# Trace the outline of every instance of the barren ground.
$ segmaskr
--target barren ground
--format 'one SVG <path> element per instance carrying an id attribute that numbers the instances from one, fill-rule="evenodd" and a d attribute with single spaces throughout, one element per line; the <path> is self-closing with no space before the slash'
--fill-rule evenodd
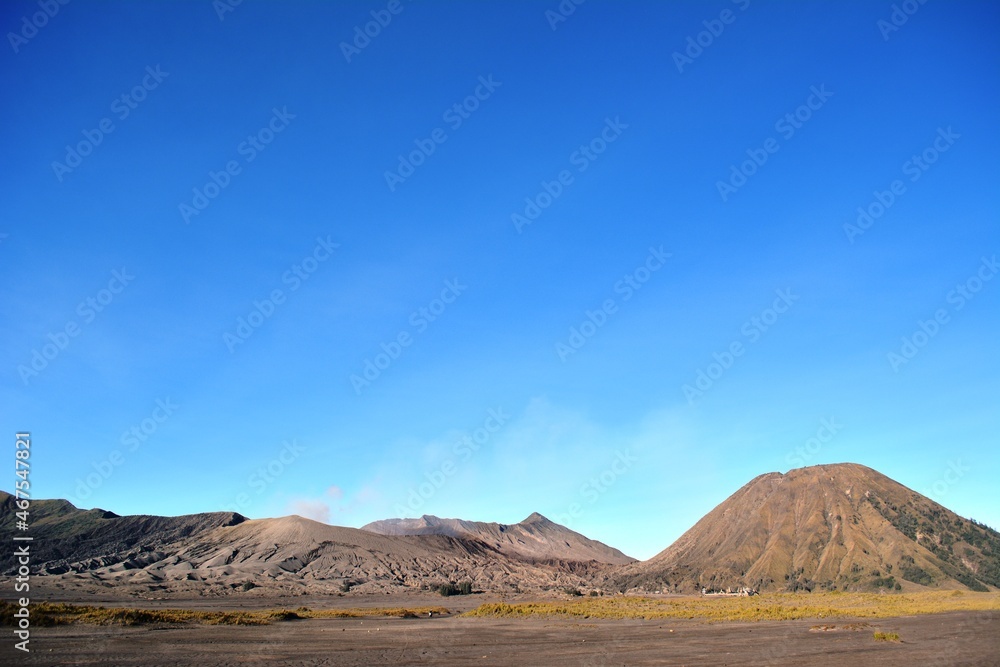
<path id="1" fill-rule="evenodd" d="M 30 655 L 15 650 L 9 637 L 0 648 L 0 664 L 7 665 L 223 666 L 258 665 L 326 666 L 331 665 L 515 665 L 519 667 L 570 665 L 813 665 L 988 666 L 1000 665 L 1000 613 L 956 612 L 875 620 L 827 619 L 746 623 L 708 623 L 697 620 L 612 620 L 545 618 L 512 619 L 460 618 L 456 614 L 492 599 L 481 595 L 445 598 L 430 595 L 260 600 L 260 608 L 309 606 L 314 609 L 341 607 L 442 605 L 456 612 L 451 616 L 428 618 L 307 619 L 256 626 L 164 625 L 125 627 L 75 625 L 33 628 Z M 172 601 L 141 606 L 230 610 L 240 605 L 220 605 L 218 601 Z M 874 631 L 898 632 L 901 642 L 874 641 Z M 121 605 L 121 600 L 107 599 L 110 605 Z"/>

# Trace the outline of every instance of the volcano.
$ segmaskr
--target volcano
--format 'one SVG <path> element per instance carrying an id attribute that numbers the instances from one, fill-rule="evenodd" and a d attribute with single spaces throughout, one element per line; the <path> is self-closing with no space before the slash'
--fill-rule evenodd
<path id="1" fill-rule="evenodd" d="M 961 516 L 869 467 L 851 463 L 796 468 L 786 474 L 768 473 L 756 477 L 707 514 L 673 544 L 650 560 L 623 567 L 619 581 L 621 588 L 686 592 L 748 588 L 759 590 L 920 590 L 924 588 L 949 588 L 982 591 L 1000 586 L 1000 532 Z"/>

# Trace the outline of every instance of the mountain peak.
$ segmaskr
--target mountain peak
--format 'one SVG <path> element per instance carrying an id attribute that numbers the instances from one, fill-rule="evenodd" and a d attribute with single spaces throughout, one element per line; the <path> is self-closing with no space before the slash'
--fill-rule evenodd
<path id="1" fill-rule="evenodd" d="M 847 473 L 851 472 L 856 473 L 872 474 L 882 476 L 878 471 L 864 465 L 852 462 L 841 462 L 839 463 L 818 464 L 803 467 L 790 469 L 786 474 L 805 474 L 803 473 L 822 471 L 828 473 Z"/>
<path id="2" fill-rule="evenodd" d="M 457 519 L 440 519 L 431 515 L 425 515 L 419 519 L 387 519 L 366 524 L 361 530 L 390 536 L 411 535 L 441 535 L 481 542 L 498 551 L 521 558 L 585 562 L 592 561 L 615 565 L 631 563 L 634 559 L 615 549 L 554 522 L 536 511 L 520 522 L 513 525 Z"/>
<path id="3" fill-rule="evenodd" d="M 631 567 L 623 586 L 665 588 L 680 592 L 746 586 L 764 590 L 855 590 L 890 589 L 920 590 L 926 587 L 985 589 L 989 586 L 1000 587 L 1000 563 L 991 544 L 1000 545 L 1000 533 L 978 526 L 873 469 L 853 462 L 795 468 L 784 474 L 770 472 L 754 478 L 711 511 L 668 548 L 644 563 Z"/>

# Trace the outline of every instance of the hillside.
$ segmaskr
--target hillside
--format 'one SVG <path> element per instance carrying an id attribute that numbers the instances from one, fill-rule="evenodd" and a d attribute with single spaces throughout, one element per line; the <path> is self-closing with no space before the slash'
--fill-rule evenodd
<path id="1" fill-rule="evenodd" d="M 173 544 L 218 527 L 236 525 L 248 519 L 230 511 L 171 517 L 137 515 L 133 516 L 121 516 L 101 509 L 81 510 L 65 500 L 33 500 L 30 507 L 32 546 L 32 566 L 42 573 L 60 574 L 73 569 L 88 570 L 120 562 L 119 554 L 148 552 L 167 544 Z M 14 496 L 0 490 L 0 530 L 11 535 L 16 521 Z M 14 557 L 11 550 L 5 550 L 0 556 L 0 572 L 10 572 L 14 566 Z"/>
<path id="2" fill-rule="evenodd" d="M 590 581 L 607 581 L 615 566 L 597 561 L 580 562 L 558 558 L 524 558 L 514 551 L 505 552 L 469 535 L 381 535 L 370 531 L 327 525 L 297 516 L 252 520 L 235 513 L 209 513 L 177 517 L 121 516 L 99 509 L 81 510 L 64 500 L 32 501 L 33 585 L 55 594 L 100 592 L 141 597 L 322 594 L 363 593 L 432 589 L 442 584 L 470 581 L 476 589 L 509 592 L 587 585 Z M 547 520 L 525 523 L 522 535 L 575 535 L 578 545 L 600 545 Z M 12 496 L 0 491 L 1 527 L 12 533 L 15 519 Z M 17 568 L 10 551 L 0 558 L 0 573 L 9 574 Z"/>
<path id="3" fill-rule="evenodd" d="M 1000 532 L 962 517 L 870 468 L 855 464 L 821 465 L 758 476 L 717 506 L 669 547 L 648 561 L 638 563 L 619 551 L 535 514 L 511 525 L 429 517 L 378 521 L 359 529 L 326 525 L 297 516 L 252 520 L 230 511 L 174 517 L 122 516 L 101 509 L 81 510 L 64 500 L 36 500 L 31 504 L 33 586 L 56 594 L 100 592 L 141 597 L 374 593 L 428 589 L 469 580 L 476 589 L 507 593 L 572 588 L 689 593 L 747 586 L 761 591 L 970 589 L 979 591 L 1000 588 Z M 12 496 L 0 491 L 0 528 L 12 534 L 16 519 Z M 0 556 L 0 573 L 9 575 L 18 567 L 10 550 Z"/>
<path id="4" fill-rule="evenodd" d="M 628 564 L 636 561 L 618 550 L 555 523 L 538 513 L 533 513 L 521 522 L 510 525 L 452 519 L 444 519 L 429 515 L 414 519 L 388 519 L 367 524 L 361 529 L 384 535 L 443 535 L 477 540 L 489 545 L 498 551 L 522 559 L 535 560 L 558 559 L 570 561 L 593 561 L 618 565 Z"/>
<path id="5" fill-rule="evenodd" d="M 647 561 L 626 567 L 619 573 L 619 587 L 685 592 L 746 586 L 762 590 L 832 590 L 954 588 L 981 590 L 1000 586 L 1000 533 L 962 517 L 874 470 L 857 464 L 822 465 L 758 476 L 711 511 L 667 549 Z"/>

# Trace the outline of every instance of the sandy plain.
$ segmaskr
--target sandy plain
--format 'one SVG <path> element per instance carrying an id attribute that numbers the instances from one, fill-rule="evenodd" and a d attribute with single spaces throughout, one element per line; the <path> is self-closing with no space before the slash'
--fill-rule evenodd
<path id="1" fill-rule="evenodd" d="M 636 665 L 816 665 L 820 666 L 881 665 L 915 667 L 1000 665 L 1000 611 L 954 612 L 876 619 L 834 618 L 747 622 L 709 622 L 699 619 L 616 620 L 557 617 L 503 618 L 464 617 L 459 614 L 494 599 L 484 595 L 443 598 L 435 595 L 379 596 L 328 598 L 261 599 L 235 604 L 213 600 L 127 601 L 130 607 L 212 610 L 295 608 L 323 609 L 404 606 L 445 606 L 450 614 L 413 618 L 311 618 L 254 626 L 183 624 L 155 624 L 129 627 L 76 624 L 33 628 L 30 654 L 15 650 L 9 637 L 0 648 L 0 664 L 41 666 L 74 665 L 155 667 L 168 666 L 236 667 L 242 665 L 283 665 L 299 667 L 391 665 L 587 666 Z M 898 633 L 900 641 L 876 641 L 874 632 Z M 79 602 L 121 606 L 123 601 L 110 597 L 105 600 L 86 599 Z"/>

